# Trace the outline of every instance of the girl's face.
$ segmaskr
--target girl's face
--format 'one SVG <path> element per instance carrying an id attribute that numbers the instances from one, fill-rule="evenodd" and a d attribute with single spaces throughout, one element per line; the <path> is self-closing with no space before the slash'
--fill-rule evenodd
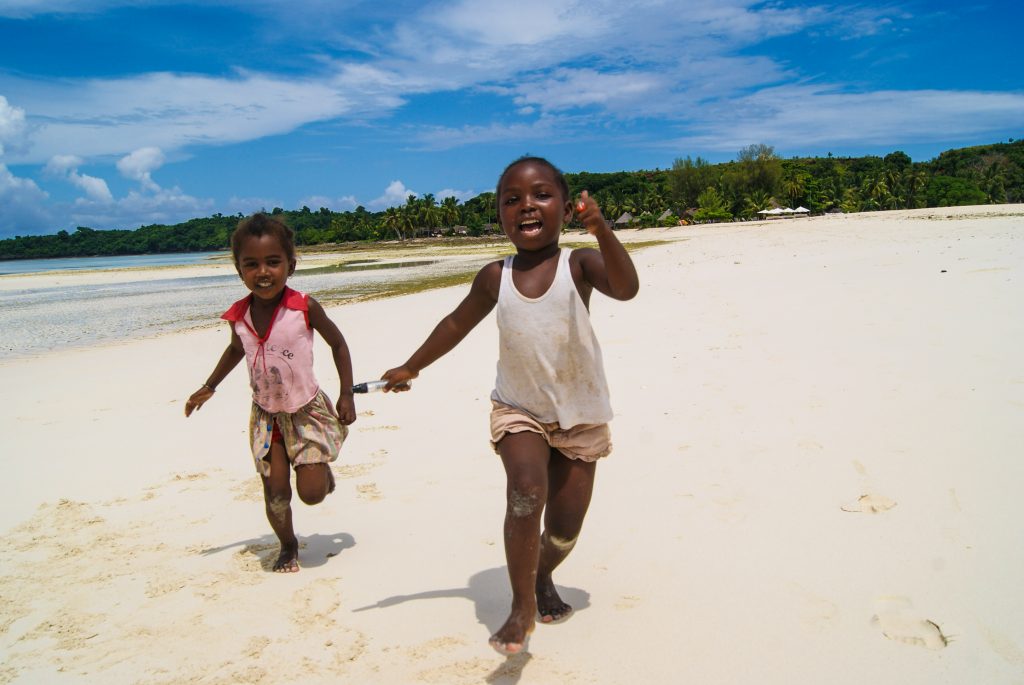
<path id="1" fill-rule="evenodd" d="M 247 287 L 254 295 L 262 300 L 273 300 L 279 297 L 285 286 L 288 277 L 294 272 L 295 260 L 289 257 L 276 236 L 265 234 L 261 236 L 249 236 L 242 243 L 236 267 L 241 278 Z"/>
<path id="2" fill-rule="evenodd" d="M 544 165 L 531 162 L 524 162 L 509 169 L 501 182 L 498 199 L 500 223 L 506 234 L 518 250 L 536 251 L 558 243 L 563 223 L 572 219 L 572 203 L 564 195 L 553 171 Z"/>

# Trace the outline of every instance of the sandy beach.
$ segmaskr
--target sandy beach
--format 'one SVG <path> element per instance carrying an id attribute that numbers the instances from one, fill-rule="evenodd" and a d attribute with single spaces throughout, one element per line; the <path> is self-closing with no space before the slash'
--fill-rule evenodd
<path id="1" fill-rule="evenodd" d="M 506 618 L 510 596 L 502 546 L 504 473 L 486 438 L 497 345 L 493 314 L 447 357 L 425 371 L 408 394 L 357 396 L 358 419 L 335 467 L 338 490 L 316 508 L 293 502 L 302 571 L 288 576 L 268 571 L 277 551 L 245 440 L 250 398 L 245 371 L 239 366 L 200 413 L 183 418 L 183 401 L 206 377 L 229 338 L 224 326 L 0 363 L 0 382 L 16 400 L 0 420 L 8 485 L 0 509 L 0 683 L 517 683 L 530 684 L 649 683 L 1024 683 L 1024 497 L 1024 205 L 932 209 L 624 232 L 627 241 L 666 241 L 632 253 L 642 280 L 639 297 L 623 304 L 595 294 L 591 309 L 612 392 L 614 453 L 598 467 L 595 496 L 579 544 L 554 579 L 576 613 L 564 625 L 536 627 L 527 653 L 506 659 L 492 652 L 486 639 Z M 369 380 L 402 361 L 466 292 L 462 286 L 328 308 L 350 344 L 357 380 Z M 338 390 L 327 349 L 318 341 L 316 373 L 332 398 Z"/>

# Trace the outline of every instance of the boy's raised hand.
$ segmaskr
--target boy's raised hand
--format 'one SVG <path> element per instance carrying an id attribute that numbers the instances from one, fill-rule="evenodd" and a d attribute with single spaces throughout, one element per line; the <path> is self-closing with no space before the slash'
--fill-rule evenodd
<path id="1" fill-rule="evenodd" d="M 186 402 L 184 412 L 186 417 L 190 416 L 193 411 L 200 409 L 202 405 L 214 395 L 214 390 L 205 385 L 190 396 Z"/>
<path id="2" fill-rule="evenodd" d="M 599 230 L 607 226 L 598 204 L 589 194 L 587 190 L 583 190 L 578 201 L 575 204 L 576 216 L 590 234 L 594 234 Z"/>

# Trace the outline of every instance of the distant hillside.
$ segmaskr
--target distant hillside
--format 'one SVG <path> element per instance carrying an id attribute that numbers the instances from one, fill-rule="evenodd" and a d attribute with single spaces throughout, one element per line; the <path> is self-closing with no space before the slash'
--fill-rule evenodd
<path id="1" fill-rule="evenodd" d="M 585 189 L 598 200 L 607 219 L 614 221 L 628 212 L 637 226 L 654 226 L 683 217 L 693 221 L 722 221 L 754 217 L 758 211 L 775 206 L 803 206 L 814 212 L 842 210 L 848 212 L 940 206 L 1024 202 L 1024 139 L 1001 143 L 950 150 L 929 161 L 916 163 L 898 150 L 885 156 L 779 158 L 769 145 L 752 145 L 740 151 L 735 161 L 713 164 L 699 158 L 676 159 L 671 169 L 598 173 L 582 172 L 565 174 L 573 196 Z M 299 245 L 401 239 L 438 233 L 478 235 L 496 229 L 494 192 L 486 192 L 462 204 L 453 198 L 409 197 L 404 205 L 373 213 L 360 206 L 353 211 L 335 212 L 329 209 L 271 210 L 295 230 Z M 43 236 L 21 236 L 0 241 L 0 259 L 16 259 L 209 251 L 226 249 L 231 231 L 243 215 L 227 216 L 217 214 L 172 225 L 155 224 L 130 230 L 96 230 L 86 227 Z"/>

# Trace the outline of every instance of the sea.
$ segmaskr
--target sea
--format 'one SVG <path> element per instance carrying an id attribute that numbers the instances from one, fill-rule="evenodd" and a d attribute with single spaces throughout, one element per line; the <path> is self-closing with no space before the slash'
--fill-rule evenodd
<path id="1" fill-rule="evenodd" d="M 173 268 L 152 272 L 140 281 L 137 267 L 186 266 L 230 259 L 226 253 L 193 253 L 187 254 L 68 259 L 25 260 L 0 263 L 0 273 L 15 274 L 74 272 L 84 270 L 104 272 L 103 283 L 84 284 L 70 277 L 67 284 L 19 288 L 17 277 L 0 286 L 0 362 L 69 349 L 130 340 L 220 324 L 219 315 L 247 292 L 236 274 L 176 276 Z M 325 304 L 375 296 L 394 287 L 398 283 L 450 272 L 476 270 L 490 258 L 444 261 L 426 259 L 350 265 L 342 264 L 304 269 L 301 260 L 297 272 L 288 280 L 291 287 L 309 293 Z"/>

